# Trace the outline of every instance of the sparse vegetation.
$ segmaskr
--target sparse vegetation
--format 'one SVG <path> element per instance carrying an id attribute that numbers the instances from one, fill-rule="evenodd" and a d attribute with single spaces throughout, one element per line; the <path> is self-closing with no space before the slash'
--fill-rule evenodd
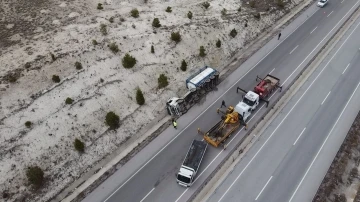
<path id="1" fill-rule="evenodd" d="M 276 0 L 276 5 L 281 8 L 284 8 L 285 6 L 285 4 L 283 0 Z"/>
<path id="2" fill-rule="evenodd" d="M 205 2 L 202 4 L 205 9 L 208 9 L 210 7 L 210 3 L 209 2 Z"/>
<path id="3" fill-rule="evenodd" d="M 111 130 L 117 129 L 120 125 L 120 120 L 118 115 L 117 115 L 113 112 L 108 112 L 106 116 L 105 123 L 109 126 Z"/>
<path id="4" fill-rule="evenodd" d="M 53 62 L 57 59 L 56 58 L 54 54 L 50 52 L 50 55 Z"/>
<path id="5" fill-rule="evenodd" d="M 75 66 L 77 70 L 81 70 L 83 68 L 81 63 L 79 62 L 75 62 Z"/>
<path id="6" fill-rule="evenodd" d="M 256 14 L 255 12 L 254 17 L 259 20 L 261 16 L 259 12 L 257 13 Z"/>
<path id="7" fill-rule="evenodd" d="M 39 187 L 43 184 L 44 180 L 44 173 L 40 167 L 36 166 L 31 166 L 33 167 L 28 167 L 26 174 L 27 178 L 30 183 L 31 184 L 38 188 Z"/>
<path id="8" fill-rule="evenodd" d="M 76 138 L 74 142 L 74 146 L 77 151 L 83 153 L 81 152 L 85 152 L 84 151 L 85 146 L 83 142 Z"/>
<path id="9" fill-rule="evenodd" d="M 187 15 L 188 18 L 191 19 L 192 19 L 193 15 L 191 11 L 189 11 Z"/>
<path id="10" fill-rule="evenodd" d="M 11 83 L 15 83 L 17 81 L 17 77 L 15 75 L 11 74 L 7 76 L 7 80 Z"/>
<path id="11" fill-rule="evenodd" d="M 129 69 L 127 68 L 131 68 L 135 66 L 136 62 L 137 62 L 135 58 L 130 55 L 131 54 L 125 53 L 127 54 L 123 57 L 122 62 L 123 67 Z"/>
<path id="12" fill-rule="evenodd" d="M 25 124 L 26 127 L 29 128 L 32 126 L 32 122 L 30 121 L 26 121 Z"/>
<path id="13" fill-rule="evenodd" d="M 72 104 L 73 102 L 73 98 L 72 100 L 69 96 L 67 99 L 66 97 L 65 103 L 68 104 Z"/>
<path id="14" fill-rule="evenodd" d="M 172 11 L 172 8 L 169 6 L 168 6 L 165 11 L 169 13 L 173 12 Z"/>
<path id="15" fill-rule="evenodd" d="M 114 17 L 110 17 L 109 20 L 110 23 L 113 23 L 114 21 Z"/>
<path id="16" fill-rule="evenodd" d="M 187 69 L 187 64 L 185 60 L 183 58 L 180 69 L 183 71 L 186 71 Z"/>
<path id="17" fill-rule="evenodd" d="M 237 32 L 235 28 L 231 30 L 230 35 L 230 36 L 234 38 L 237 34 Z"/>
<path id="18" fill-rule="evenodd" d="M 92 41 L 93 46 L 94 45 L 98 45 L 98 43 L 94 38 Z"/>
<path id="19" fill-rule="evenodd" d="M 225 16 L 227 13 L 227 11 L 224 7 L 221 12 L 222 16 Z"/>
<path id="20" fill-rule="evenodd" d="M 137 18 L 139 17 L 139 11 L 135 8 L 136 9 L 132 9 L 130 13 L 132 17 Z"/>
<path id="21" fill-rule="evenodd" d="M 166 87 L 168 84 L 168 79 L 164 74 L 160 74 L 159 78 L 158 79 L 158 88 L 160 89 Z"/>
<path id="22" fill-rule="evenodd" d="M 152 26 L 156 28 L 161 27 L 161 26 L 160 22 L 158 18 L 154 18 L 153 23 L 152 21 Z"/>
<path id="23" fill-rule="evenodd" d="M 107 35 L 108 34 L 107 30 L 107 26 L 104 24 L 100 24 L 100 31 L 103 35 Z"/>
<path id="24" fill-rule="evenodd" d="M 151 49 L 151 53 L 152 53 L 156 52 L 154 50 L 154 46 L 152 44 Z"/>
<path id="25" fill-rule="evenodd" d="M 250 0 L 249 4 L 251 8 L 255 8 L 256 4 L 255 0 Z"/>
<path id="26" fill-rule="evenodd" d="M 111 51 L 115 54 L 119 52 L 119 50 L 118 46 L 114 41 L 112 44 L 111 42 L 108 46 Z"/>
<path id="27" fill-rule="evenodd" d="M 125 19 L 122 17 L 120 17 L 120 21 L 123 22 L 125 22 Z"/>
<path id="28" fill-rule="evenodd" d="M 52 81 L 56 83 L 59 83 L 60 81 L 60 77 L 57 75 L 53 75 L 52 77 Z"/>
<path id="29" fill-rule="evenodd" d="M 100 3 L 98 3 L 97 8 L 98 10 L 102 10 L 103 8 L 102 4 Z"/>
<path id="30" fill-rule="evenodd" d="M 216 47 L 219 48 L 221 47 L 221 42 L 219 38 L 218 41 L 216 43 Z"/>
<path id="31" fill-rule="evenodd" d="M 200 58 L 201 57 L 205 57 L 206 55 L 204 46 L 200 46 L 199 53 Z"/>
<path id="32" fill-rule="evenodd" d="M 136 98 L 137 104 L 141 105 L 145 104 L 145 99 L 142 92 L 140 88 L 137 88 L 136 93 Z"/>
<path id="33" fill-rule="evenodd" d="M 28 61 L 27 63 L 25 63 L 24 67 L 27 69 L 31 67 L 31 65 Z"/>
<path id="34" fill-rule="evenodd" d="M 241 12 L 241 8 L 242 9 L 240 6 L 237 10 L 239 12 Z"/>
<path id="35" fill-rule="evenodd" d="M 181 36 L 179 32 L 172 32 L 171 35 L 171 40 L 177 42 L 175 43 L 179 43 L 181 40 Z"/>

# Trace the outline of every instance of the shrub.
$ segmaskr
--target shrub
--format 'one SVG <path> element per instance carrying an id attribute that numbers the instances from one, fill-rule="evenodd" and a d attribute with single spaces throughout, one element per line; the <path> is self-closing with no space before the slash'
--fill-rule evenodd
<path id="1" fill-rule="evenodd" d="M 73 102 L 73 98 L 72 100 L 69 96 L 67 99 L 66 97 L 65 103 L 68 104 L 72 104 Z"/>
<path id="2" fill-rule="evenodd" d="M 239 12 L 241 12 L 241 7 L 240 7 L 236 10 Z"/>
<path id="3" fill-rule="evenodd" d="M 122 60 L 122 64 L 124 67 L 125 68 L 132 68 L 136 63 L 137 62 L 135 58 L 130 55 L 131 54 L 126 53 L 126 54 Z"/>
<path id="4" fill-rule="evenodd" d="M 28 61 L 27 63 L 25 63 L 24 67 L 27 69 L 31 67 L 31 65 Z"/>
<path id="5" fill-rule="evenodd" d="M 35 185 L 33 186 L 39 187 L 43 184 L 44 180 L 44 173 L 41 168 L 37 166 L 32 166 L 34 167 L 28 167 L 27 172 L 26 170 L 26 175 L 30 184 Z"/>
<path id="6" fill-rule="evenodd" d="M 276 0 L 276 5 L 281 8 L 284 8 L 285 6 L 285 2 L 284 4 L 283 0 Z"/>
<path id="7" fill-rule="evenodd" d="M 151 49 L 151 53 L 154 53 L 154 46 L 152 44 Z"/>
<path id="8" fill-rule="evenodd" d="M 171 40 L 177 42 L 175 43 L 179 43 L 181 40 L 181 36 L 179 32 L 172 32 L 171 35 Z"/>
<path id="9" fill-rule="evenodd" d="M 145 103 L 145 99 L 142 92 L 140 88 L 137 88 L 136 94 L 136 98 L 137 104 L 142 105 Z"/>
<path id="10" fill-rule="evenodd" d="M 160 22 L 158 18 L 154 18 L 153 23 L 152 21 L 152 26 L 157 28 L 160 27 L 161 27 L 161 26 Z"/>
<path id="11" fill-rule="evenodd" d="M 255 8 L 256 4 L 257 3 L 253 0 L 250 0 L 249 4 L 251 8 Z"/>
<path id="12" fill-rule="evenodd" d="M 114 21 L 114 17 L 110 17 L 109 20 L 110 23 L 113 23 Z"/>
<path id="13" fill-rule="evenodd" d="M 187 64 L 185 60 L 183 58 L 180 69 L 183 71 L 186 71 L 187 69 Z"/>
<path id="14" fill-rule="evenodd" d="M 254 13 L 254 17 L 259 20 L 260 18 L 261 17 L 259 12 L 255 14 Z"/>
<path id="15" fill-rule="evenodd" d="M 79 70 L 83 68 L 81 63 L 79 62 L 75 62 L 75 66 L 77 70 Z"/>
<path id="16" fill-rule="evenodd" d="M 50 55 L 52 59 L 53 62 L 54 60 L 55 62 L 56 58 L 54 54 L 50 52 Z"/>
<path id="17" fill-rule="evenodd" d="M 234 38 L 237 34 L 237 30 L 236 32 L 235 27 L 232 31 L 231 29 L 230 36 Z"/>
<path id="18" fill-rule="evenodd" d="M 123 22 L 125 22 L 125 19 L 122 17 L 120 17 L 120 21 Z"/>
<path id="19" fill-rule="evenodd" d="M 210 3 L 209 2 L 205 2 L 202 4 L 205 9 L 208 9 L 210 7 Z"/>
<path id="20" fill-rule="evenodd" d="M 188 18 L 191 19 L 192 19 L 193 15 L 191 11 L 189 11 L 187 15 Z"/>
<path id="21" fill-rule="evenodd" d="M 218 41 L 216 43 L 216 47 L 220 48 L 221 46 L 221 42 L 219 38 Z"/>
<path id="22" fill-rule="evenodd" d="M 201 57 L 205 57 L 206 55 L 204 46 L 200 46 L 199 53 L 200 58 Z"/>
<path id="23" fill-rule="evenodd" d="M 223 10 L 222 9 L 221 13 L 224 17 L 227 13 L 227 11 L 224 7 Z"/>
<path id="24" fill-rule="evenodd" d="M 59 83 L 60 81 L 60 77 L 57 75 L 53 75 L 52 77 L 52 81 L 56 83 Z"/>
<path id="25" fill-rule="evenodd" d="M 114 41 L 112 44 L 111 42 L 108 46 L 113 53 L 116 54 L 118 51 L 119 53 L 119 49 L 118 46 Z"/>
<path id="26" fill-rule="evenodd" d="M 74 142 L 74 146 L 76 150 L 80 152 L 84 152 L 84 148 L 85 146 L 83 142 L 76 138 Z"/>
<path id="27" fill-rule="evenodd" d="M 139 11 L 135 8 L 136 9 L 132 9 L 131 12 L 130 12 L 132 17 L 137 18 L 139 17 Z"/>
<path id="28" fill-rule="evenodd" d="M 104 24 L 100 24 L 100 30 L 103 35 L 107 35 L 107 26 Z"/>
<path id="29" fill-rule="evenodd" d="M 97 9 L 100 10 L 104 9 L 103 8 L 102 4 L 100 3 L 98 3 Z"/>
<path id="30" fill-rule="evenodd" d="M 32 122 L 30 121 L 26 121 L 25 124 L 26 127 L 29 128 L 32 126 Z"/>
<path id="31" fill-rule="evenodd" d="M 110 129 L 114 130 L 112 129 L 116 129 L 118 128 L 120 124 L 119 123 L 119 116 L 117 115 L 113 112 L 108 112 L 106 116 L 106 123 L 110 128 Z"/>
<path id="32" fill-rule="evenodd" d="M 168 84 L 168 79 L 164 74 L 160 74 L 159 78 L 158 79 L 158 87 L 159 89 L 162 88 L 166 87 Z"/>
<path id="33" fill-rule="evenodd" d="M 14 83 L 18 80 L 17 79 L 16 75 L 14 75 L 10 74 L 11 75 L 8 75 L 7 79 L 10 83 Z"/>
<path id="34" fill-rule="evenodd" d="M 168 6 L 165 11 L 169 13 L 173 12 L 172 11 L 172 8 Z"/>
<path id="35" fill-rule="evenodd" d="M 94 38 L 92 41 L 93 46 L 94 45 L 98 45 L 98 43 Z"/>

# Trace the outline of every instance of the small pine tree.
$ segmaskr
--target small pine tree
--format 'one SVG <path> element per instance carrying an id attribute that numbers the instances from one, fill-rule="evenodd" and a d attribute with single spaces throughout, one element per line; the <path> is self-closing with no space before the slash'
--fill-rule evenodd
<path id="1" fill-rule="evenodd" d="M 172 32 L 171 35 L 171 40 L 176 41 L 174 42 L 179 43 L 181 40 L 181 36 L 179 32 Z"/>
<path id="2" fill-rule="evenodd" d="M 85 146 L 83 142 L 76 138 L 74 142 L 74 146 L 77 151 L 82 153 L 83 151 L 84 153 L 84 148 Z"/>
<path id="3" fill-rule="evenodd" d="M 57 75 L 53 75 L 52 77 L 52 81 L 56 83 L 59 83 L 60 81 L 60 77 Z"/>
<path id="4" fill-rule="evenodd" d="M 185 60 L 183 58 L 180 69 L 183 71 L 186 71 L 187 69 L 187 64 Z"/>
<path id="5" fill-rule="evenodd" d="M 200 58 L 201 57 L 205 57 L 206 55 L 204 46 L 200 46 L 199 53 Z"/>
<path id="6" fill-rule="evenodd" d="M 114 41 L 112 44 L 111 42 L 108 46 L 113 53 L 116 54 L 118 51 L 119 53 L 119 49 L 118 46 Z"/>
<path id="7" fill-rule="evenodd" d="M 219 38 L 218 41 L 216 43 L 216 47 L 219 48 L 221 47 L 221 42 Z"/>
<path id="8" fill-rule="evenodd" d="M 227 9 L 223 8 L 223 10 L 221 12 L 222 16 L 225 16 L 227 13 Z"/>
<path id="9" fill-rule="evenodd" d="M 110 17 L 109 20 L 110 23 L 113 23 L 114 21 L 114 17 Z"/>
<path id="10" fill-rule="evenodd" d="M 168 84 L 168 79 L 164 74 L 160 74 L 159 78 L 158 79 L 158 88 L 160 89 L 166 87 Z"/>
<path id="11" fill-rule="evenodd" d="M 112 129 L 117 129 L 120 125 L 119 120 L 120 122 L 119 118 L 120 117 L 113 112 L 108 112 L 106 116 L 105 122 L 110 128 L 110 129 L 114 130 Z"/>
<path id="12" fill-rule="evenodd" d="M 208 9 L 210 7 L 210 3 L 209 2 L 205 2 L 202 4 L 205 9 Z"/>
<path id="13" fill-rule="evenodd" d="M 126 54 L 122 60 L 122 63 L 123 67 L 129 69 L 127 68 L 131 68 L 134 67 L 137 61 L 135 58 L 130 55 L 131 54 L 126 53 Z"/>
<path id="14" fill-rule="evenodd" d="M 98 45 L 98 43 L 94 38 L 92 41 L 93 46 L 94 45 Z"/>
<path id="15" fill-rule="evenodd" d="M 166 10 L 165 11 L 169 13 L 173 12 L 172 11 L 172 8 L 168 6 Z"/>
<path id="16" fill-rule="evenodd" d="M 75 66 L 77 70 L 81 70 L 83 68 L 81 63 L 79 62 L 75 62 Z"/>
<path id="17" fill-rule="evenodd" d="M 152 53 L 156 52 L 154 50 L 154 46 L 152 44 L 151 49 L 151 53 Z"/>
<path id="18" fill-rule="evenodd" d="M 187 15 L 188 18 L 191 19 L 192 19 L 193 15 L 191 11 L 189 11 Z"/>
<path id="19" fill-rule="evenodd" d="M 152 21 L 152 26 L 156 28 L 161 27 L 161 25 L 159 19 L 160 18 L 154 18 L 153 23 Z"/>
<path id="20" fill-rule="evenodd" d="M 72 104 L 73 102 L 73 98 L 72 100 L 69 96 L 67 99 L 66 97 L 65 103 L 68 104 Z"/>
<path id="21" fill-rule="evenodd" d="M 141 105 L 145 104 L 145 99 L 142 92 L 140 88 L 137 88 L 136 94 L 136 98 L 137 104 Z"/>
<path id="22" fill-rule="evenodd" d="M 100 3 L 98 3 L 97 9 L 100 10 L 104 9 L 103 8 L 102 4 Z"/>
<path id="23" fill-rule="evenodd" d="M 31 166 L 33 167 L 28 167 L 27 172 L 26 170 L 26 175 L 30 184 L 35 185 L 33 186 L 39 187 L 43 184 L 44 180 L 44 173 L 40 167 L 36 166 Z"/>
<path id="24" fill-rule="evenodd" d="M 237 34 L 237 30 L 236 32 L 235 27 L 232 31 L 231 29 L 230 36 L 234 38 Z"/>
<path id="25" fill-rule="evenodd" d="M 32 126 L 32 122 L 30 121 L 26 121 L 25 124 L 26 127 L 29 128 Z"/>
<path id="26" fill-rule="evenodd" d="M 100 31 L 103 35 L 107 35 L 107 26 L 104 24 L 100 24 Z"/>
<path id="27" fill-rule="evenodd" d="M 132 9 L 130 13 L 132 17 L 137 18 L 139 17 L 139 11 L 135 8 L 136 9 Z"/>

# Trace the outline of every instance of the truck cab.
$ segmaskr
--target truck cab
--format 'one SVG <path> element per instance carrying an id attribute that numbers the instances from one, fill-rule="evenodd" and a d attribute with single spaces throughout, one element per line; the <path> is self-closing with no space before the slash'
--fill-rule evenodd
<path id="1" fill-rule="evenodd" d="M 242 101 L 243 102 L 248 105 L 251 109 L 253 112 L 256 109 L 259 104 L 259 101 L 260 99 L 258 94 L 252 91 L 248 91 L 244 97 Z"/>
<path id="2" fill-rule="evenodd" d="M 178 184 L 186 187 L 190 187 L 191 186 L 193 182 L 193 178 L 195 171 L 192 169 L 188 167 L 184 166 L 183 165 L 180 169 L 179 173 L 177 175 L 177 182 Z"/>
<path id="3" fill-rule="evenodd" d="M 234 110 L 242 116 L 244 122 L 246 122 L 249 117 L 250 117 L 252 110 L 252 108 L 248 105 L 242 101 L 240 102 L 235 106 Z"/>

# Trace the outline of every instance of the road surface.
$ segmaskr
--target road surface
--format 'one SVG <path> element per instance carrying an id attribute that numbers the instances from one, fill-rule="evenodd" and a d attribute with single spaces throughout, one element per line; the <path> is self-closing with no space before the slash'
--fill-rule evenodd
<path id="1" fill-rule="evenodd" d="M 360 67 L 360 17 L 340 40 L 329 54 L 285 107 L 265 131 L 258 142 L 250 149 L 245 158 L 240 161 L 207 201 L 212 202 L 228 202 L 237 201 L 248 202 L 252 201 L 267 202 L 311 202 L 321 182 L 333 160 L 360 108 Z"/>
<path id="2" fill-rule="evenodd" d="M 256 84 L 255 79 L 257 75 L 263 77 L 270 73 L 282 80 L 283 87 L 287 87 L 290 83 L 349 16 L 359 2 L 354 0 L 347 0 L 342 3 L 336 0 L 321 10 L 314 5 L 310 7 L 296 19 L 281 31 L 282 37 L 279 41 L 276 36 L 255 54 L 251 57 L 223 82 L 218 86 L 218 90 L 210 93 L 206 97 L 200 104 L 195 106 L 178 120 L 178 129 L 168 128 L 127 163 L 121 167 L 109 178 L 82 201 L 87 202 L 101 201 L 106 202 L 123 201 L 127 202 L 148 201 L 164 202 L 187 201 L 202 183 L 225 157 L 228 153 L 247 132 L 241 129 L 228 142 L 228 150 L 209 146 L 196 181 L 188 190 L 176 184 L 175 176 L 193 139 L 203 139 L 196 133 L 198 127 L 206 131 L 221 118 L 215 111 L 221 105 L 221 101 L 225 100 L 227 105 L 234 105 L 241 99 L 241 95 L 236 93 L 236 87 L 240 86 L 244 89 L 251 90 Z M 261 107 L 254 115 L 249 122 L 250 127 L 266 112 L 265 107 Z M 282 93 L 275 93 L 272 99 L 279 97 Z"/>

